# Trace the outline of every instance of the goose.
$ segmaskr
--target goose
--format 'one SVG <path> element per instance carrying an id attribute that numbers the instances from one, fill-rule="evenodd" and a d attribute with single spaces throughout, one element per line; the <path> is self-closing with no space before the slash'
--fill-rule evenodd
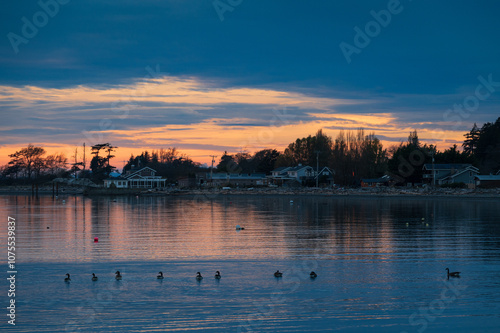
<path id="1" fill-rule="evenodd" d="M 116 276 L 115 275 L 116 280 L 120 280 L 122 279 L 122 275 L 121 275 L 120 271 L 117 271 L 115 272 Z"/>
<path id="2" fill-rule="evenodd" d="M 282 277 L 283 275 L 283 273 L 278 270 L 274 273 L 275 278 L 276 277 Z"/>
<path id="3" fill-rule="evenodd" d="M 67 272 L 66 275 L 67 277 L 63 280 L 66 282 L 70 282 L 71 281 L 70 276 L 69 272 L 68 274 Z"/>
<path id="4" fill-rule="evenodd" d="M 197 272 L 197 274 L 196 279 L 199 280 L 203 279 L 203 278 L 200 272 Z"/>
<path id="5" fill-rule="evenodd" d="M 215 278 L 216 279 L 221 279 L 221 275 L 219 271 L 216 271 Z"/>
<path id="6" fill-rule="evenodd" d="M 450 272 L 448 267 L 447 269 L 446 267 L 448 279 L 451 275 L 451 277 L 460 277 L 460 272 Z"/>
<path id="7" fill-rule="evenodd" d="M 98 279 L 98 278 L 93 272 L 92 274 L 92 281 L 97 281 Z"/>
<path id="8" fill-rule="evenodd" d="M 159 274 L 157 277 L 157 279 L 163 279 L 164 277 L 162 272 L 161 271 L 157 274 Z"/>
<path id="9" fill-rule="evenodd" d="M 317 277 L 317 274 L 313 271 L 311 271 L 310 275 L 310 279 L 311 278 L 313 279 Z"/>

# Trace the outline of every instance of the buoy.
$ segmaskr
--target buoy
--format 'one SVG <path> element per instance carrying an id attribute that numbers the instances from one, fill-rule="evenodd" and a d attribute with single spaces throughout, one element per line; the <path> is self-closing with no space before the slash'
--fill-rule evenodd
<path id="1" fill-rule="evenodd" d="M 95 243 L 98 242 L 98 237 L 94 237 L 94 241 Z"/>
<path id="2" fill-rule="evenodd" d="M 48 227 L 47 225 L 47 229 L 51 229 Z"/>

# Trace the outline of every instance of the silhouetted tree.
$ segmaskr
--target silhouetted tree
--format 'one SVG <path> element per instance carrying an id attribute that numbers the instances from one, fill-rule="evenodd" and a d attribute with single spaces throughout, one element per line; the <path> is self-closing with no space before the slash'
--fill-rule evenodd
<path id="1" fill-rule="evenodd" d="M 485 123 L 481 128 L 477 137 L 476 147 L 473 154 L 478 162 L 479 168 L 481 172 L 487 174 L 497 172 L 500 168 L 500 117 L 493 123 Z"/>
<path id="2" fill-rule="evenodd" d="M 276 149 L 265 149 L 260 151 L 256 152 L 252 158 L 252 163 L 254 172 L 261 173 L 270 174 L 275 167 L 276 162 L 280 155 Z"/>
<path id="3" fill-rule="evenodd" d="M 279 157 L 276 163 L 276 167 L 287 166 L 295 166 L 299 164 L 306 165 L 316 166 L 317 152 L 320 152 L 319 157 L 319 166 L 325 166 L 329 164 L 332 154 L 332 139 L 323 133 L 322 129 L 319 129 L 314 137 L 310 135 L 306 138 L 298 139 L 294 142 L 289 144 L 283 153 Z"/>
<path id="4" fill-rule="evenodd" d="M 435 163 L 455 164 L 459 164 L 466 163 L 473 164 L 474 160 L 473 156 L 469 154 L 464 151 L 463 152 L 459 151 L 457 146 L 455 143 L 453 146 L 446 150 L 442 152 L 435 152 Z"/>
<path id="5" fill-rule="evenodd" d="M 398 176 L 399 179 L 404 179 L 405 182 L 414 183 L 418 183 L 422 182 L 423 172 L 423 164 L 432 162 L 432 155 L 434 155 L 436 151 L 436 147 L 432 145 L 428 146 L 427 144 L 421 145 L 418 137 L 417 130 L 410 132 L 407 143 L 402 143 L 398 146 L 394 146 L 390 148 L 391 156 L 388 161 L 388 171 L 392 174 Z"/>
<path id="6" fill-rule="evenodd" d="M 40 172 L 44 165 L 43 156 L 45 153 L 45 149 L 41 147 L 36 147 L 30 143 L 27 147 L 20 150 L 8 156 L 12 159 L 8 164 L 11 166 L 15 166 L 12 170 L 16 170 L 24 172 L 26 177 L 31 180 L 33 172 L 38 176 Z"/>
<path id="7" fill-rule="evenodd" d="M 462 145 L 464 149 L 464 152 L 472 156 L 475 156 L 475 154 L 480 135 L 481 132 L 476 123 L 474 123 L 473 127 L 470 132 L 469 132 L 464 135 L 466 139 Z"/>
<path id="8" fill-rule="evenodd" d="M 101 181 L 107 177 L 116 168 L 110 164 L 110 159 L 115 156 L 111 154 L 117 147 L 112 146 L 108 143 L 103 144 L 97 144 L 91 147 L 91 152 L 94 156 L 90 163 L 90 168 L 92 171 L 92 178 L 96 181 Z M 105 156 L 101 156 L 99 155 L 101 151 L 108 154 Z"/>

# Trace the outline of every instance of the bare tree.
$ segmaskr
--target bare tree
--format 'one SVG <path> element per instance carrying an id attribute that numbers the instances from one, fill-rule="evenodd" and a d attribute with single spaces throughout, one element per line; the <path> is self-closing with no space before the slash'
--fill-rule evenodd
<path id="1" fill-rule="evenodd" d="M 45 164 L 42 156 L 45 154 L 45 149 L 41 147 L 36 147 L 29 143 L 28 147 L 24 148 L 8 156 L 11 157 L 11 161 L 8 164 L 12 166 L 17 166 L 19 169 L 24 171 L 28 179 L 31 180 L 32 173 L 34 172 L 38 175 Z"/>

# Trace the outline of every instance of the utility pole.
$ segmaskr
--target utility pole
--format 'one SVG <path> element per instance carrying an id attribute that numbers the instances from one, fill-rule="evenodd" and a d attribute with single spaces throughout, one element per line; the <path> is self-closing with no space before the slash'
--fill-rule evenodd
<path id="1" fill-rule="evenodd" d="M 74 168 L 74 176 L 76 180 L 77 178 L 77 167 L 78 163 L 77 158 L 77 153 L 78 155 L 77 150 L 79 148 L 75 148 L 75 152 L 74 159 L 75 157 Z"/>
<path id="2" fill-rule="evenodd" d="M 85 151 L 85 141 L 83 144 L 83 171 L 85 171 L 86 167 Z"/>
<path id="3" fill-rule="evenodd" d="M 210 180 L 211 186 L 213 186 L 213 168 L 215 160 L 215 158 L 218 156 L 214 155 L 208 155 L 212 157 L 211 173 L 211 182 Z"/>
<path id="4" fill-rule="evenodd" d="M 433 151 L 432 158 L 432 166 L 433 182 L 433 186 L 434 188 L 436 184 L 435 181 L 435 175 L 434 160 L 434 153 Z"/>
<path id="5" fill-rule="evenodd" d="M 316 153 L 317 161 L 316 178 L 316 187 L 319 187 L 319 156 L 320 152 L 321 151 L 317 150 L 314 152 Z"/>

